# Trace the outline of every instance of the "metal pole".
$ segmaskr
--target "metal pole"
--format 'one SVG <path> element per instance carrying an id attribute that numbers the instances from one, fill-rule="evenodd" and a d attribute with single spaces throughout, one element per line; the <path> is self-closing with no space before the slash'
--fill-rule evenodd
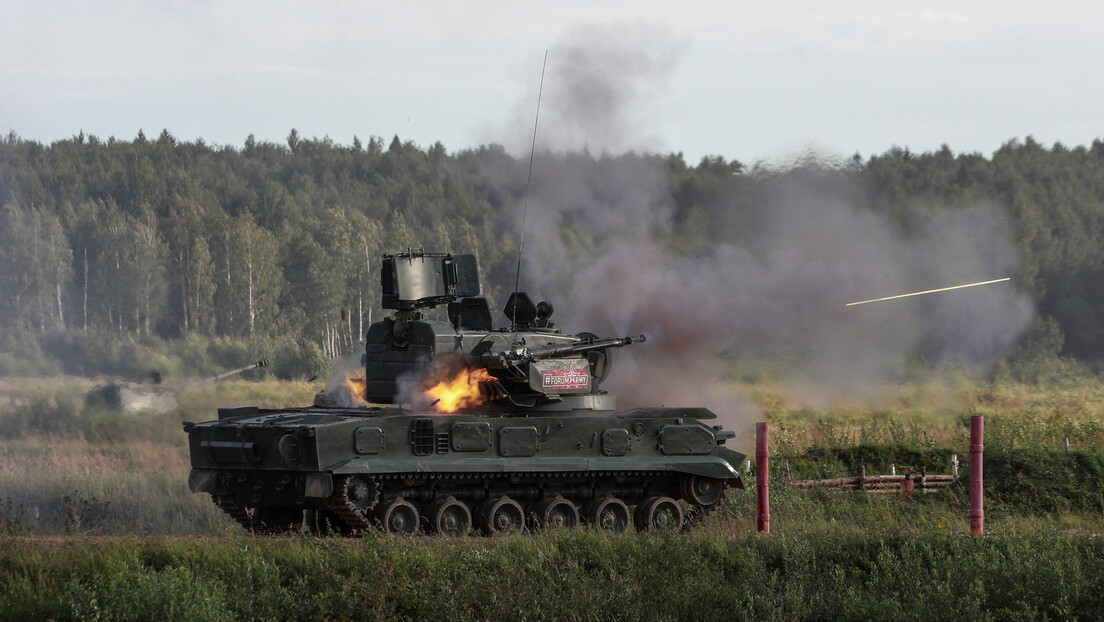
<path id="1" fill-rule="evenodd" d="M 764 533 L 770 533 L 769 488 L 769 442 L 768 423 L 759 421 L 756 425 L 756 468 L 757 490 L 758 531 Z"/>
<path id="2" fill-rule="evenodd" d="M 983 483 L 984 433 L 984 416 L 971 416 L 970 470 L 970 527 L 973 534 L 984 534 Z"/>

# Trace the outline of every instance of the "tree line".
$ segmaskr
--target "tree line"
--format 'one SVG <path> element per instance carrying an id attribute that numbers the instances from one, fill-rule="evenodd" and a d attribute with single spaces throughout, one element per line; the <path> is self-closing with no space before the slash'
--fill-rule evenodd
<path id="1" fill-rule="evenodd" d="M 449 154 L 440 143 L 424 148 L 396 137 L 388 143 L 377 137 L 344 145 L 291 132 L 284 144 L 247 139 L 241 148 L 177 140 L 166 130 L 153 140 L 141 133 L 131 141 L 80 135 L 46 145 L 9 134 L 0 144 L 0 373 L 131 373 L 150 360 L 106 362 L 101 352 L 122 343 L 177 355 L 191 371 L 206 371 L 280 353 L 277 375 L 290 377 L 320 374 L 333 358 L 356 351 L 369 322 L 380 317 L 378 257 L 410 247 L 476 253 L 492 297 L 511 285 L 519 240 L 516 231 L 527 165 L 493 145 Z M 865 208 L 907 221 L 910 202 L 927 201 L 950 209 L 983 201 L 995 203 L 1012 220 L 1022 264 L 1017 279 L 1037 302 L 1038 319 L 1018 345 L 1020 359 L 1066 356 L 1091 366 L 1104 360 L 1104 324 L 1095 311 L 1104 303 L 1104 143 L 1098 140 L 1087 147 L 1042 146 L 1030 138 L 1010 141 L 990 156 L 953 153 L 948 147 L 920 155 L 898 147 L 876 156 L 819 167 L 822 173 L 863 191 L 848 198 Z M 672 252 L 689 252 L 696 242 L 734 233 L 716 222 L 719 203 L 731 211 L 752 200 L 757 188 L 788 171 L 709 157 L 692 166 L 679 154 L 580 155 L 562 155 L 613 176 L 644 163 L 663 172 L 674 208 L 673 226 L 661 233 Z M 553 234 L 584 250 L 601 242 L 563 221 Z"/>

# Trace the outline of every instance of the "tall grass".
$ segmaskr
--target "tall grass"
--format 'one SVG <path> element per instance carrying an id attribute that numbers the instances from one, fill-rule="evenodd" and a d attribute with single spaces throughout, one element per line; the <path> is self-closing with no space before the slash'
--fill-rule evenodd
<path id="1" fill-rule="evenodd" d="M 133 440 L 123 443 L 101 442 L 93 443 L 74 438 L 34 436 L 0 444 L 0 526 L 9 533 L 40 534 L 189 534 L 212 533 L 230 524 L 205 496 L 192 495 L 187 489 L 188 461 L 186 448 L 147 440 Z M 184 442 L 181 431 L 177 443 Z"/>
<path id="2" fill-rule="evenodd" d="M 240 381 L 199 386 L 179 392 L 180 408 L 167 412 L 117 412 L 84 404 L 83 395 L 94 383 L 70 379 L 17 381 L 9 378 L 0 385 L 0 529 L 9 533 L 42 534 L 182 534 L 218 533 L 234 525 L 203 495 L 192 495 L 187 488 L 189 465 L 187 440 L 180 423 L 187 418 L 198 421 L 213 419 L 219 405 L 259 403 L 266 406 L 310 403 L 315 387 L 306 383 L 250 382 Z"/>
<path id="3" fill-rule="evenodd" d="M 255 539 L 243 537 L 179 540 L 43 541 L 0 537 L 0 617 L 7 619 L 254 619 L 277 620 L 320 619 L 615 619 L 778 620 L 865 619 L 1097 619 L 1104 614 L 1103 541 L 1036 527 L 1002 537 L 979 538 L 932 534 L 882 533 L 871 536 L 849 533 L 723 538 L 712 536 L 665 537 L 631 534 L 612 536 L 581 530 L 500 539 L 420 540 L 373 538 L 348 542 L 292 538 Z"/>
<path id="4" fill-rule="evenodd" d="M 895 444 L 927 449 L 938 447 L 965 451 L 969 442 L 969 418 L 974 415 L 986 416 L 986 447 L 994 450 L 1031 449 L 1064 450 L 1067 438 L 1072 449 L 1104 451 L 1104 381 L 1096 380 L 1072 387 L 1035 387 L 1026 385 L 979 382 L 933 386 L 921 385 L 888 388 L 877 402 L 837 403 L 817 410 L 788 399 L 781 383 L 762 383 L 749 386 L 743 392 L 760 407 L 763 419 L 771 423 L 772 454 L 783 456 L 801 455 L 813 447 L 844 447 L 865 444 Z"/>

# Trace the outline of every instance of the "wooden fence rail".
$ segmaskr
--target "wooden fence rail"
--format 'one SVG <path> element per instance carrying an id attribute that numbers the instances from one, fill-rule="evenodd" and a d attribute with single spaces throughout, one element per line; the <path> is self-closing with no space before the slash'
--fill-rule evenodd
<path id="1" fill-rule="evenodd" d="M 907 486 L 906 481 L 911 481 L 914 489 L 923 492 L 934 492 L 950 486 L 958 478 L 954 475 L 946 475 L 938 474 L 928 475 L 924 473 L 917 475 L 866 475 L 864 466 L 862 475 L 851 477 L 843 477 L 813 480 L 801 480 L 791 481 L 790 485 L 800 489 L 823 488 L 849 490 L 857 490 L 875 493 L 899 493 Z"/>

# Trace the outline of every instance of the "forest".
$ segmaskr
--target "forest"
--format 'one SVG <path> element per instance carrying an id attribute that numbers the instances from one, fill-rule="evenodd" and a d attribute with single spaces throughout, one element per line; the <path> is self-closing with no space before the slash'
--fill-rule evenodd
<path id="1" fill-rule="evenodd" d="M 167 374 L 208 374 L 270 356 L 275 377 L 304 379 L 326 373 L 335 358 L 356 353 L 369 323 L 379 317 L 379 257 L 411 248 L 477 255 L 484 294 L 501 306 L 521 265 L 522 286 L 555 299 L 570 328 L 607 315 L 601 329 L 635 327 L 661 331 L 659 344 L 679 341 L 733 358 L 785 366 L 836 346 L 817 340 L 844 327 L 828 311 L 843 301 L 1001 277 L 1014 281 L 999 294 L 978 294 L 953 312 L 930 306 L 889 310 L 899 324 L 877 329 L 884 317 L 866 317 L 879 347 L 896 351 L 888 367 L 900 373 L 962 360 L 981 372 L 1042 384 L 1098 372 L 1104 359 L 1104 323 L 1096 312 L 1104 300 L 1104 141 L 1074 148 L 1013 139 L 991 154 L 892 150 L 865 158 L 801 157 L 785 164 L 736 162 L 713 156 L 688 164 L 682 154 L 535 153 L 532 181 L 527 188 L 528 157 L 514 157 L 495 144 L 456 152 L 375 137 L 346 144 L 290 133 L 284 145 L 247 138 L 241 147 L 178 141 L 167 129 L 153 140 L 140 133 L 132 141 L 81 135 L 46 145 L 10 134 L 0 141 L 0 375 L 143 375 L 156 368 Z M 670 319 L 693 318 L 722 332 L 688 337 Z M 934 316 L 940 329 L 914 328 L 909 339 L 895 342 L 903 324 L 921 326 Z"/>

